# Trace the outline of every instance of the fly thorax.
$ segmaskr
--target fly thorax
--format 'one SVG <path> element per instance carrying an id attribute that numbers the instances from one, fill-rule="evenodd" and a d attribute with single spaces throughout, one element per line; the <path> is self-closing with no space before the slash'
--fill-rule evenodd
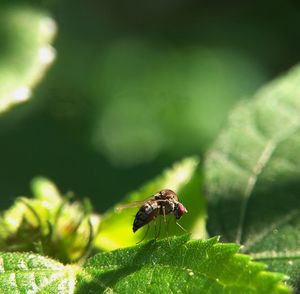
<path id="1" fill-rule="evenodd" d="M 153 210 L 157 208 L 157 203 L 155 201 L 151 202 L 150 201 L 144 204 L 144 211 L 146 214 L 150 214 L 154 211 Z"/>
<path id="2" fill-rule="evenodd" d="M 168 204 L 166 206 L 166 212 L 169 213 L 174 213 L 175 209 L 176 206 L 174 202 L 168 202 Z"/>

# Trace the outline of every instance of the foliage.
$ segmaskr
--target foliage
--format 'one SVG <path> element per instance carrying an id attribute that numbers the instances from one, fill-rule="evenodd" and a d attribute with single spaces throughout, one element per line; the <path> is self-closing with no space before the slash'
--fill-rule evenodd
<path id="1" fill-rule="evenodd" d="M 130 248 L 96 255 L 87 261 L 78 286 L 84 294 L 88 290 L 95 294 L 99 290 L 126 293 L 172 293 L 176 292 L 185 293 L 194 293 L 208 290 L 212 293 L 220 293 L 224 291 L 240 293 L 286 293 L 290 291 L 280 282 L 285 277 L 281 274 L 265 273 L 263 264 L 251 262 L 249 257 L 237 253 L 239 247 L 234 244 L 219 244 L 216 237 L 205 241 L 189 241 L 187 235 L 157 242 L 153 241 Z"/>
<path id="2" fill-rule="evenodd" d="M 93 146 L 102 152 L 113 162 L 117 165 L 133 165 L 151 160 L 161 153 L 166 151 L 169 156 L 174 153 L 177 157 L 183 150 L 194 152 L 204 148 L 207 142 L 212 140 L 227 112 L 235 100 L 261 82 L 262 76 L 259 67 L 242 55 L 233 50 L 225 49 L 207 48 L 197 44 L 193 46 L 185 45 L 174 47 L 170 43 L 152 38 L 123 38 L 104 47 L 96 61 L 97 68 L 92 79 L 94 89 L 99 90 L 100 84 L 106 101 L 98 105 L 92 135 Z M 214 86 L 217 79 L 218 87 Z M 210 119 L 213 112 L 214 120 Z"/>
<path id="3" fill-rule="evenodd" d="M 31 185 L 34 192 L 34 198 L 30 199 L 24 197 L 17 199 L 15 203 L 11 208 L 4 212 L 0 219 L 0 250 L 5 251 L 30 251 L 35 252 L 56 258 L 64 262 L 73 262 L 87 257 L 88 252 L 92 245 L 93 236 L 97 233 L 100 219 L 97 215 L 91 213 L 90 208 L 77 202 L 69 203 L 66 197 L 62 197 L 56 187 L 48 180 L 41 178 L 36 178 Z"/>
<path id="4" fill-rule="evenodd" d="M 0 253 L 0 289 L 1 293 L 6 294 L 29 293 L 56 293 L 60 294 L 69 293 L 74 293 L 76 280 L 76 274 L 79 269 L 75 266 L 65 266 L 58 262 L 45 257 L 29 253 Z"/>
<path id="5" fill-rule="evenodd" d="M 49 17 L 44 11 L 25 6 L 8 6 L 2 5 L 0 8 L 0 37 L 1 41 L 0 52 L 0 113 L 8 109 L 18 103 L 26 101 L 30 98 L 32 90 L 44 74 L 45 71 L 53 61 L 55 56 L 55 51 L 50 45 L 55 34 L 56 29 L 54 20 Z"/>
<path id="6" fill-rule="evenodd" d="M 22 198 L 2 215 L 0 242 L 2 251 L 34 251 L 44 255 L 48 255 L 67 263 L 77 261 L 77 264 L 63 266 L 62 264 L 33 253 L 1 253 L 3 269 L 0 274 L 0 291 L 4 293 L 12 293 L 33 291 L 62 293 L 96 293 L 100 291 L 115 291 L 123 293 L 153 292 L 170 293 L 178 289 L 183 293 L 191 293 L 209 288 L 214 293 L 221 293 L 225 290 L 230 291 L 241 291 L 245 293 L 289 293 L 290 289 L 284 286 L 285 274 L 265 272 L 265 264 L 252 262 L 249 256 L 238 254 L 239 246 L 235 244 L 221 244 L 216 237 L 206 240 L 190 240 L 188 235 L 169 237 L 160 241 L 154 240 L 129 248 L 119 249 L 114 251 L 99 253 L 86 260 L 94 243 L 94 251 L 100 247 L 108 249 L 127 246 L 121 240 L 130 234 L 134 237 L 129 224 L 118 223 L 118 219 L 129 218 L 132 224 L 133 217 L 126 212 L 123 216 L 112 211 L 103 217 L 103 222 L 106 226 L 98 228 L 99 218 L 94 215 L 93 234 L 97 236 L 88 249 L 90 228 L 86 219 L 92 219 L 89 211 L 84 214 L 84 206 L 77 203 L 69 204 L 52 183 L 42 178 L 37 178 L 33 182 L 34 199 Z M 181 201 L 191 203 L 191 220 L 186 222 L 187 227 L 198 229 L 194 232 L 203 234 L 203 225 L 199 226 L 199 222 L 203 224 L 203 203 L 197 208 L 197 198 L 188 200 L 193 194 L 195 182 L 199 184 L 198 159 L 188 158 L 177 164 L 160 177 L 146 185 L 139 191 L 130 195 L 127 201 L 137 199 L 168 182 L 174 190 L 187 192 Z M 1 276 L 6 277 L 7 271 L 11 278 L 1 280 Z M 114 229 L 120 225 L 125 233 Z M 133 244 L 135 239 L 127 237 Z M 200 208 L 202 213 L 194 214 Z M 102 228 L 106 237 L 104 241 Z M 114 223 L 109 227 L 110 222 Z"/>
<path id="7" fill-rule="evenodd" d="M 300 290 L 299 215 L 299 197 L 300 99 L 300 65 L 283 77 L 272 82 L 257 93 L 253 99 L 243 101 L 232 111 L 228 123 L 208 153 L 203 164 L 198 157 L 186 158 L 126 197 L 102 215 L 93 213 L 89 201 L 72 201 L 72 192 L 62 195 L 53 183 L 44 178 L 36 178 L 32 183 L 33 198 L 19 197 L 0 217 L 0 293 L 142 293 L 196 293 L 204 291 L 214 293 L 287 293 Z M 234 49 L 213 46 L 205 47 L 197 43 L 182 42 L 180 46 L 173 46 L 177 42 L 151 36 L 140 38 L 129 33 L 127 37 L 103 40 L 94 50 L 101 48 L 99 60 L 88 49 L 85 58 L 80 47 L 82 42 L 75 40 L 71 51 L 77 50 L 66 70 L 71 85 L 65 89 L 66 83 L 62 82 L 63 96 L 72 96 L 72 102 L 81 101 L 74 107 L 53 104 L 52 113 L 64 120 L 67 116 L 80 117 L 86 102 L 80 94 L 76 97 L 79 87 L 84 94 L 95 96 L 90 102 L 86 123 L 90 128 L 88 142 L 92 138 L 94 149 L 99 150 L 117 166 L 132 165 L 150 160 L 161 154 L 173 156 L 202 150 L 213 137 L 231 103 L 242 93 L 262 79 L 263 73 L 249 58 L 235 53 Z M 56 31 L 56 24 L 45 10 L 29 5 L 0 3 L 0 115 L 17 104 L 28 100 L 36 86 L 55 57 L 55 52 L 51 45 Z M 132 223 L 137 209 L 147 198 L 163 188 L 173 189 L 189 212 L 179 221 L 191 234 L 186 234 L 174 225 L 174 216 L 168 216 L 168 225 L 161 216 L 150 223 L 150 231 L 145 239 L 141 237 L 148 232 L 146 227 L 133 234 Z M 6 141 L 2 140 L 3 149 L 0 153 L 4 159 L 9 154 Z M 85 70 L 73 65 L 75 55 L 78 63 L 85 66 Z M 82 82 L 82 72 L 90 72 L 89 77 Z M 62 147 L 57 140 L 49 145 Z M 38 146 L 39 141 L 34 134 L 34 143 Z M 204 194 L 207 194 L 207 211 L 205 205 Z M 18 153 L 23 144 L 16 144 Z M 50 83 L 48 94 L 54 92 Z M 215 103 L 221 101 L 220 105 L 215 110 Z M 135 208 L 122 209 L 135 204 Z M 120 183 L 115 177 L 112 183 Z M 80 128 L 73 128 L 75 134 Z M 137 245 L 142 239 L 147 241 Z M 32 154 L 32 141 L 29 146 Z"/>
<path id="8" fill-rule="evenodd" d="M 0 271 L 0 289 L 1 293 L 84 293 L 114 292 L 123 293 L 172 293 L 180 291 L 182 293 L 192 293 L 209 290 L 213 293 L 233 292 L 252 293 L 289 293 L 289 289 L 282 283 L 284 275 L 264 272 L 264 264 L 251 262 L 249 257 L 237 254 L 238 246 L 234 244 L 219 244 L 216 237 L 205 241 L 189 241 L 187 235 L 157 242 L 153 241 L 131 248 L 105 253 L 100 253 L 89 259 L 83 268 L 73 265 L 64 266 L 56 261 L 30 253 L 0 253 L 1 262 Z"/>
<path id="9" fill-rule="evenodd" d="M 224 240 L 243 244 L 243 252 L 249 254 L 256 260 L 262 260 L 268 264 L 271 270 L 283 272 L 291 277 L 291 283 L 296 287 L 300 282 L 299 228 L 300 222 L 299 212 L 300 200 L 299 196 L 300 184 L 300 153 L 300 67 L 294 67 L 287 75 L 272 82 L 257 93 L 252 101 L 241 103 L 232 113 L 228 124 L 219 137 L 209 153 L 206 162 L 206 183 L 208 194 L 208 230 L 211 235 L 220 234 Z"/>

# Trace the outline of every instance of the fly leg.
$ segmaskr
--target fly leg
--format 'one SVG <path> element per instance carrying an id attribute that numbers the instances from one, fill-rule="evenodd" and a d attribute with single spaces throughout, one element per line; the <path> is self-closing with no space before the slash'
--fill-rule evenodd
<path id="1" fill-rule="evenodd" d="M 166 230 L 168 236 L 169 228 L 170 218 L 169 218 L 167 219 L 166 220 Z"/>
<path id="2" fill-rule="evenodd" d="M 156 218 L 155 221 L 155 237 L 154 235 L 155 240 L 157 240 L 160 234 L 161 230 L 161 218 Z M 157 228 L 157 221 L 159 221 L 158 227 L 158 231 Z"/>
<path id="3" fill-rule="evenodd" d="M 157 229 L 157 218 L 155 218 L 154 221 L 154 240 L 156 240 L 158 236 Z"/>
<path id="4" fill-rule="evenodd" d="M 168 225 L 167 221 L 166 216 L 165 206 L 162 206 L 162 209 L 164 220 L 166 231 L 166 233 L 169 245 L 170 247 L 170 243 L 168 229 Z"/>
<path id="5" fill-rule="evenodd" d="M 145 238 L 147 236 L 149 229 L 149 224 L 147 224 L 147 229 L 143 237 L 140 241 L 135 244 L 137 244 L 141 243 Z"/>
<path id="6" fill-rule="evenodd" d="M 178 225 L 183 231 L 187 233 L 187 230 L 180 225 L 177 221 L 175 221 L 176 225 Z"/>

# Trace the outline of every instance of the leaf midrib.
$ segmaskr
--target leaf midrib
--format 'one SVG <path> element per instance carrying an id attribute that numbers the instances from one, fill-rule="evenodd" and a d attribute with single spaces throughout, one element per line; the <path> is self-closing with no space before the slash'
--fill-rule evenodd
<path id="1" fill-rule="evenodd" d="M 271 157 L 274 152 L 277 145 L 271 139 L 266 142 L 266 143 L 265 147 L 261 153 L 252 170 L 252 172 L 248 178 L 246 186 L 243 195 L 241 206 L 238 226 L 237 231 L 236 239 L 236 243 L 240 244 L 242 240 L 246 215 L 248 206 L 249 199 L 251 198 L 252 194 L 257 182 L 258 177 L 262 172 L 266 165 L 269 161 Z"/>
<path id="2" fill-rule="evenodd" d="M 277 252 L 279 251 L 274 252 L 266 251 L 254 253 L 249 253 L 249 254 L 253 259 L 254 260 L 258 261 L 263 260 L 270 260 L 275 261 L 273 260 L 291 259 L 296 260 L 300 259 L 300 251 L 291 251 L 289 250 L 285 252 Z"/>
<path id="3" fill-rule="evenodd" d="M 252 172 L 248 178 L 246 186 L 244 191 L 242 200 L 239 220 L 236 237 L 236 243 L 240 244 L 243 239 L 243 235 L 245 222 L 248 206 L 249 201 L 252 195 L 257 182 L 259 176 L 270 161 L 271 158 L 280 143 L 281 144 L 286 140 L 295 133 L 300 130 L 300 120 L 298 119 L 297 123 L 291 124 L 289 126 L 290 130 L 286 131 L 284 135 L 280 137 L 278 136 L 267 140 L 264 148 L 255 164 L 252 169 Z M 256 131 L 258 128 L 256 126 Z"/>

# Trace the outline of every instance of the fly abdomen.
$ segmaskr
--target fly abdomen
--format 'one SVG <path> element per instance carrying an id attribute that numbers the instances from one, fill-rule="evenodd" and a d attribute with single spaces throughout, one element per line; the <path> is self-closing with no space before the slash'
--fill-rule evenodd
<path id="1" fill-rule="evenodd" d="M 155 218 L 159 212 L 158 206 L 156 202 L 152 201 L 148 201 L 140 208 L 135 217 L 133 225 L 133 232 L 135 232 L 140 228 L 147 224 Z"/>

